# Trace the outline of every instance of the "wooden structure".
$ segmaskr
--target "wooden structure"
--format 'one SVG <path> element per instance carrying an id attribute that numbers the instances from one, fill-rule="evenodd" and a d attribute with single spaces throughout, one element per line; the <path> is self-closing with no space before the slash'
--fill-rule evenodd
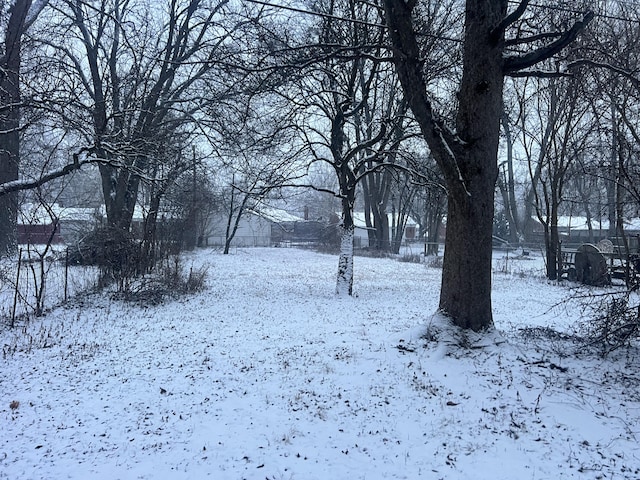
<path id="1" fill-rule="evenodd" d="M 586 243 L 581 245 L 576 249 L 567 249 L 562 251 L 562 259 L 561 278 L 566 278 L 571 281 L 577 281 L 586 285 L 601 286 L 610 284 L 613 279 L 621 279 L 632 285 L 640 284 L 640 253 L 626 255 L 617 248 L 607 239 L 596 245 Z"/>

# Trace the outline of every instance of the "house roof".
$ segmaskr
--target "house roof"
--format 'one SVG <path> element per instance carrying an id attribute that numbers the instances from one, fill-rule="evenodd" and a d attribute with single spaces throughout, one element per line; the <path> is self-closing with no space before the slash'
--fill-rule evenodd
<path id="1" fill-rule="evenodd" d="M 582 216 L 558 216 L 558 226 L 569 228 L 572 230 L 589 230 L 589 223 L 586 217 Z M 607 218 L 602 220 L 591 220 L 591 229 L 603 229 L 605 230 L 609 228 L 609 222 Z"/>
<path id="2" fill-rule="evenodd" d="M 353 214 L 354 226 L 357 228 L 361 228 L 366 229 L 367 227 L 365 217 L 365 212 L 354 212 Z M 417 226 L 417 224 L 409 217 L 407 221 L 407 226 Z M 390 226 L 393 220 L 393 215 L 389 212 L 387 215 Z M 341 217 L 341 212 L 337 212 L 338 217 Z"/>
<path id="3" fill-rule="evenodd" d="M 144 207 L 136 203 L 134 208 L 134 212 L 131 220 L 138 221 L 144 221 L 148 212 L 149 208 L 148 207 Z M 99 216 L 106 218 L 106 207 L 103 203 L 99 208 Z"/>
<path id="4" fill-rule="evenodd" d="M 558 216 L 558 226 L 565 229 L 569 229 L 572 231 L 584 231 L 588 230 L 588 225 L 587 218 L 583 216 Z M 631 231 L 640 231 L 640 218 L 633 218 L 624 220 L 625 229 Z M 591 228 L 594 230 L 609 230 L 609 219 L 603 219 L 601 220 L 591 220 Z M 535 222 L 540 223 L 539 219 L 536 217 L 531 217 Z"/>
<path id="5" fill-rule="evenodd" d="M 303 218 L 290 214 L 284 210 L 276 208 L 264 206 L 259 207 L 251 210 L 249 212 L 257 216 L 261 217 L 274 223 L 299 222 L 305 221 Z"/>
<path id="6" fill-rule="evenodd" d="M 64 207 L 55 202 L 47 207 L 39 203 L 24 203 L 20 208 L 18 222 L 24 225 L 30 224 L 31 225 L 46 225 L 52 223 L 52 216 L 61 221 L 81 221 L 86 222 L 95 220 L 98 217 L 106 217 L 106 208 L 104 204 L 99 207 L 95 208 Z M 136 204 L 133 216 L 133 220 L 142 221 L 146 216 L 147 212 L 145 208 Z"/>
<path id="7" fill-rule="evenodd" d="M 98 212 L 93 208 L 77 208 L 63 207 L 56 203 L 54 203 L 46 208 L 43 204 L 27 203 L 22 205 L 19 211 L 18 222 L 24 225 L 47 225 L 52 223 L 52 217 L 62 221 L 92 221 Z"/>

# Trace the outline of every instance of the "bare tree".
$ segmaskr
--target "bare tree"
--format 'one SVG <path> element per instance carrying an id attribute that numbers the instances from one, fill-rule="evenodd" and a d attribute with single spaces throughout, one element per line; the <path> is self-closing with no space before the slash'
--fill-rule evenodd
<path id="1" fill-rule="evenodd" d="M 419 189 L 414 202 L 412 202 L 412 216 L 417 219 L 420 219 L 420 236 L 424 239 L 427 255 L 438 255 L 440 236 L 444 233 L 442 227 L 443 220 L 446 214 L 446 190 L 442 176 L 433 159 L 429 156 L 423 157 L 418 156 L 415 160 L 415 164 L 414 168 L 418 171 L 422 180 L 417 186 Z"/>
<path id="2" fill-rule="evenodd" d="M 98 9 L 90 2 L 65 1 L 60 4 L 59 15 L 63 19 L 59 28 L 67 32 L 68 42 L 59 44 L 47 43 L 57 52 L 61 65 L 78 81 L 75 126 L 81 128 L 95 158 L 99 159 L 103 193 L 109 225 L 127 231 L 130 226 L 140 182 L 156 162 L 162 161 L 162 138 L 196 122 L 198 112 L 204 103 L 214 101 L 213 96 L 206 98 L 200 92 L 214 93 L 206 85 L 207 77 L 233 49 L 227 42 L 234 27 L 224 24 L 226 1 L 191 0 L 186 2 L 170 1 L 166 10 L 156 10 L 151 2 L 132 2 L 120 0 L 114 2 L 102 2 Z M 228 94 L 230 83 L 216 94 Z M 78 54 L 77 44 L 82 45 L 83 55 Z"/>
<path id="3" fill-rule="evenodd" d="M 516 245 L 525 238 L 518 209 L 518 203 L 516 195 L 516 179 L 514 165 L 514 142 L 511 124 L 508 113 L 504 107 L 501 118 L 501 124 L 504 137 L 506 159 L 499 166 L 499 173 L 497 181 L 503 202 L 504 211 L 509 227 L 509 241 L 512 245 Z"/>
<path id="4" fill-rule="evenodd" d="M 439 308 L 462 328 L 480 330 L 492 326 L 491 289 L 492 234 L 494 206 L 494 188 L 498 173 L 497 158 L 503 95 L 503 82 L 506 75 L 521 75 L 533 66 L 550 57 L 572 42 L 592 17 L 589 13 L 569 29 L 540 36 L 517 36 L 507 40 L 506 32 L 525 16 L 529 2 L 523 0 L 509 13 L 507 0 L 467 0 L 465 6 L 465 25 L 463 43 L 463 71 L 458 90 L 458 102 L 455 120 L 448 122 L 441 118 L 434 109 L 423 76 L 423 65 L 419 39 L 414 24 L 414 15 L 419 15 L 418 0 L 383 0 L 397 70 L 409 104 L 434 157 L 443 171 L 448 192 L 447 236 Z M 540 46 L 534 45 L 540 39 L 546 42 Z"/>
<path id="5" fill-rule="evenodd" d="M 396 164 L 398 147 L 406 135 L 406 107 L 398 90 L 393 70 L 389 68 L 389 59 L 383 44 L 384 34 L 380 10 L 372 4 L 358 0 L 321 2 L 317 6 L 320 24 L 312 30 L 311 38 L 305 40 L 312 45 L 317 45 L 308 56 L 303 73 L 288 89 L 287 98 L 300 109 L 298 128 L 313 165 L 323 164 L 334 172 L 337 186 L 336 191 L 316 185 L 316 189 L 335 195 L 341 202 L 340 245 L 336 291 L 340 295 L 351 295 L 353 287 L 354 249 L 354 207 L 358 190 L 362 183 L 367 194 L 366 201 L 373 218 L 368 221 L 373 226 L 379 226 L 388 240 L 388 226 L 385 211 L 389 193 L 384 186 L 374 186 L 375 181 L 384 177 L 384 168 Z M 370 181 L 364 180 L 371 175 L 379 175 Z M 373 198 L 383 204 L 371 205 Z"/>
<path id="6" fill-rule="evenodd" d="M 546 94 L 542 93 L 548 100 L 547 118 L 554 119 L 546 147 L 547 151 L 539 157 L 543 163 L 529 170 L 540 172 L 539 182 L 540 192 L 535 190 L 536 209 L 537 215 L 545 230 L 545 244 L 547 260 L 547 278 L 556 280 L 562 267 L 562 261 L 560 249 L 561 241 L 558 228 L 558 218 L 562 204 L 566 197 L 565 190 L 574 165 L 585 155 L 590 138 L 591 126 L 586 117 L 589 109 L 580 88 L 580 78 L 574 77 L 568 80 L 553 79 Z"/>
<path id="7" fill-rule="evenodd" d="M 241 219 L 250 211 L 257 213 L 262 205 L 269 204 L 267 202 L 279 199 L 282 187 L 295 182 L 302 174 L 286 155 L 280 156 L 273 151 L 268 154 L 259 155 L 254 152 L 245 152 L 225 164 L 230 177 L 221 199 L 222 208 L 225 219 L 225 241 L 223 253 L 228 254 L 239 227 Z"/>

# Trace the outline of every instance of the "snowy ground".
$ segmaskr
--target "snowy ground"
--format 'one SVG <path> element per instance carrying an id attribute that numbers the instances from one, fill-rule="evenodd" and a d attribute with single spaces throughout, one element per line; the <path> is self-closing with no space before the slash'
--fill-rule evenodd
<path id="1" fill-rule="evenodd" d="M 467 349 L 456 345 L 448 329 L 433 314 L 437 307 L 440 269 L 389 259 L 355 258 L 355 298 L 334 297 L 337 257 L 293 249 L 249 249 L 226 256 L 202 250 L 189 261 L 209 264 L 208 291 L 154 308 L 124 304 L 104 294 L 85 298 L 12 330 L 0 326 L 0 478 L 15 479 L 350 479 L 639 479 L 640 473 L 640 357 L 634 348 L 603 359 L 560 339 L 515 335 L 522 327 L 545 326 L 571 330 L 580 312 L 576 302 L 562 303 L 573 291 L 543 280 L 539 261 L 496 257 L 494 305 L 497 333 L 481 338 L 469 337 Z M 430 339 L 421 338 L 428 329 Z"/>

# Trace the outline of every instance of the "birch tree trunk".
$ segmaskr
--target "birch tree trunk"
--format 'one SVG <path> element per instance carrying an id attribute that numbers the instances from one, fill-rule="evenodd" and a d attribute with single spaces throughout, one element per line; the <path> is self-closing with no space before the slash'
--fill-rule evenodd
<path id="1" fill-rule="evenodd" d="M 354 250 L 353 246 L 354 238 L 354 226 L 349 227 L 341 226 L 340 228 L 341 240 L 336 289 L 336 294 L 340 296 L 348 296 L 352 295 L 354 266 Z"/>

